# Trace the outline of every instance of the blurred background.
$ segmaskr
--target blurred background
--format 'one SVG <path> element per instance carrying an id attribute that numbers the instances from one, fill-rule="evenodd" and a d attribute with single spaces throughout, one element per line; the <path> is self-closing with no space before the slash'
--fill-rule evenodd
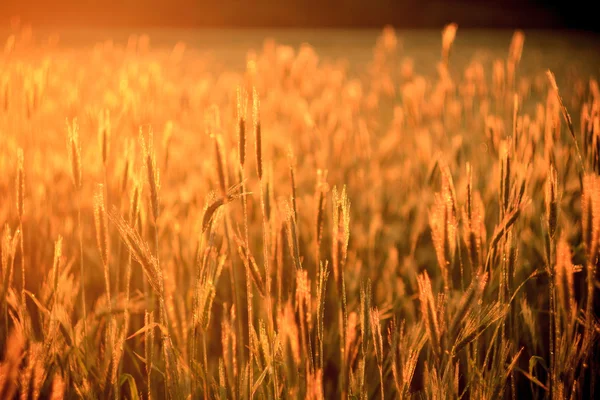
<path id="1" fill-rule="evenodd" d="M 21 20 L 37 27 L 76 27 L 167 28 L 171 27 L 184 28 L 276 27 L 341 28 L 378 28 L 389 23 L 400 29 L 429 28 L 439 28 L 449 22 L 457 22 L 461 28 L 480 28 L 565 29 L 599 32 L 596 14 L 589 11 L 590 6 L 581 0 L 565 1 L 549 4 L 545 1 L 523 0 L 424 0 L 414 1 L 392 0 L 373 0 L 369 1 L 349 0 L 159 0 L 0 0 L 0 21 L 4 26 L 13 16 L 20 16 Z"/>

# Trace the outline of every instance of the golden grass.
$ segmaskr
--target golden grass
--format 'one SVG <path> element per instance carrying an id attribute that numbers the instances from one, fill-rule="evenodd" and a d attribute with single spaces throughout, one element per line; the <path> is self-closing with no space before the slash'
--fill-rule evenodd
<path id="1" fill-rule="evenodd" d="M 221 67 L 179 42 L 172 51 L 149 48 L 147 37 L 131 38 L 126 48 L 111 42 L 72 51 L 30 43 L 27 36 L 11 35 L 0 58 L 0 206 L 1 243 L 0 296 L 0 398 L 170 398 L 269 399 L 292 398 L 593 398 L 598 366 L 598 270 L 600 247 L 600 94 L 596 79 L 575 74 L 566 78 L 541 68 L 528 75 L 521 72 L 526 35 L 519 30 L 513 35 L 506 58 L 470 61 L 463 69 L 452 57 L 459 26 L 452 24 L 442 30 L 440 59 L 432 76 L 421 75 L 393 29 L 387 26 L 375 43 L 372 60 L 362 69 L 348 69 L 348 60 L 326 61 L 307 43 L 296 49 L 267 40 L 260 52 L 248 51 L 246 70 Z"/>

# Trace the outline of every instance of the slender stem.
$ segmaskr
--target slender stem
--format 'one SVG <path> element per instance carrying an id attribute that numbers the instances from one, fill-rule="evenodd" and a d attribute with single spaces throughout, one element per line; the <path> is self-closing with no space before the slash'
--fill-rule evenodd
<path id="1" fill-rule="evenodd" d="M 381 365 L 379 368 L 380 385 L 381 393 L 381 399 L 383 400 L 385 399 L 384 395 L 384 391 L 383 374 L 383 369 Z"/>
<path id="2" fill-rule="evenodd" d="M 549 325 L 549 330 L 550 374 L 549 394 L 551 399 L 555 397 L 556 389 L 556 371 L 555 348 L 555 343 L 557 330 L 556 326 L 555 303 L 554 265 L 554 241 L 551 237 L 549 245 L 550 245 L 549 254 L 550 258 L 548 261 L 549 283 Z"/>
<path id="3" fill-rule="evenodd" d="M 248 398 L 252 399 L 253 373 L 253 334 L 252 336 L 253 328 L 253 290 L 249 267 L 249 260 L 247 260 L 245 265 L 246 285 L 248 320 L 248 327 L 249 359 L 248 363 L 249 367 L 248 388 Z M 249 251 L 248 216 L 247 209 L 247 200 L 246 196 L 242 196 L 243 211 L 244 217 L 244 240 L 247 251 Z M 244 173 L 243 166 L 240 164 L 240 173 L 241 189 L 242 193 L 245 193 Z"/>
<path id="4" fill-rule="evenodd" d="M 204 262 L 203 247 L 204 249 L 204 235 L 200 235 L 200 238 L 197 247 L 195 259 L 195 273 L 193 286 L 192 307 L 193 315 L 197 315 L 202 312 L 199 305 L 199 297 L 201 285 L 201 276 L 202 266 Z M 192 340 L 191 340 L 189 348 L 189 362 L 194 372 L 197 372 L 196 348 L 199 332 L 199 327 L 197 322 L 193 322 Z M 190 383 L 192 396 L 196 394 L 196 380 L 192 379 Z M 204 376 L 204 384 L 207 385 L 206 380 Z M 210 249 L 210 244 L 208 246 Z"/>
<path id="5" fill-rule="evenodd" d="M 152 400 L 152 372 L 154 337 L 153 332 L 154 328 L 151 328 L 146 332 L 145 337 L 146 361 L 147 384 L 148 400 Z M 146 310 L 145 316 L 145 324 L 148 325 L 154 323 L 153 313 Z"/>
<path id="6" fill-rule="evenodd" d="M 340 282 L 338 285 L 338 294 L 341 298 L 341 306 L 339 309 L 339 315 L 340 345 L 341 368 L 340 372 L 341 392 L 341 398 L 344 400 L 347 398 L 346 365 L 346 356 L 345 352 L 346 338 L 346 330 L 347 312 L 345 298 L 345 282 L 342 268 L 340 268 L 340 273 L 339 278 Z"/>
<path id="7" fill-rule="evenodd" d="M 24 239 L 22 219 L 19 217 L 19 229 L 21 233 L 20 236 L 20 242 L 21 262 L 22 284 L 22 288 L 21 297 L 22 305 L 26 310 L 26 302 L 25 293 L 26 287 L 25 268 L 24 257 L 25 259 L 24 246 Z"/>
<path id="8" fill-rule="evenodd" d="M 159 296 L 159 314 L 160 324 L 163 326 L 164 330 L 162 334 L 163 350 L 166 365 L 165 382 L 167 393 L 171 393 L 171 381 L 177 382 L 177 378 L 171 376 L 171 361 L 170 353 L 171 349 L 170 344 L 170 325 L 166 309 L 165 301 L 166 299 L 166 293 L 163 278 L 160 281 L 160 288 L 161 292 Z M 162 268 L 160 263 L 159 248 L 159 237 L 158 216 L 156 216 L 154 223 L 155 243 L 157 266 L 159 270 Z"/>
<path id="9" fill-rule="evenodd" d="M 78 230 L 80 250 L 80 277 L 82 309 L 83 325 L 83 335 L 84 351 L 86 350 L 87 330 L 87 315 L 85 293 L 85 275 L 83 247 L 83 229 L 81 219 L 81 189 L 77 189 L 77 193 L 78 223 Z"/>
<path id="10" fill-rule="evenodd" d="M 9 327 L 8 320 L 8 304 L 6 301 L 6 295 L 7 295 L 6 291 L 3 291 L 1 301 L 4 306 L 5 328 L 5 333 L 4 340 L 6 341 L 8 338 Z M 14 271 L 14 254 L 10 259 L 10 263 L 8 266 L 8 272 L 2 271 L 6 275 L 3 277 L 7 280 L 6 285 L 7 290 L 12 283 Z"/>
<path id="11" fill-rule="evenodd" d="M 594 310 L 593 306 L 594 300 L 595 274 L 595 260 L 588 260 L 587 275 L 587 290 L 588 288 L 586 307 L 586 324 L 585 329 L 584 340 L 586 344 L 592 339 L 593 327 L 593 316 Z"/>
<path id="12" fill-rule="evenodd" d="M 131 277 L 132 255 L 130 251 L 129 253 L 126 268 L 125 275 L 126 273 L 125 290 L 125 298 L 124 321 L 124 326 L 120 346 L 123 347 L 125 339 L 128 335 L 128 331 L 130 318 L 129 306 L 130 300 L 130 287 Z M 118 378 L 115 381 L 115 392 L 118 400 L 119 391 L 118 390 Z M 119 371 L 118 375 L 120 377 L 123 365 L 121 361 L 119 364 L 118 371 Z M 121 348 L 121 357 L 123 357 L 123 352 Z"/>
<path id="13" fill-rule="evenodd" d="M 274 332 L 273 309 L 271 293 L 271 274 L 269 260 L 269 244 L 268 240 L 269 236 L 269 222 L 266 214 L 262 177 L 259 181 L 260 197 L 263 227 L 263 260 L 265 272 L 265 284 L 266 282 L 265 294 L 267 305 L 267 310 L 268 336 L 271 341 L 274 336 Z M 272 379 L 275 398 L 278 398 L 277 381 L 276 369 L 272 367 Z"/>
<path id="14" fill-rule="evenodd" d="M 233 255 L 232 251 L 233 245 L 231 239 L 230 229 L 231 225 L 228 207 L 225 209 L 225 232 L 227 240 L 229 257 L 231 264 L 231 280 L 233 299 L 235 304 L 236 312 L 238 315 L 237 320 L 238 336 L 241 340 L 238 340 L 238 352 L 240 357 L 241 365 L 244 365 L 245 361 L 244 346 L 243 324 L 241 316 L 241 311 L 240 304 L 241 306 L 240 295 L 237 286 L 237 277 L 235 265 L 232 255 Z M 240 386 L 236 384 L 236 392 Z M 227 203 L 223 206 L 227 207 Z"/>
<path id="15" fill-rule="evenodd" d="M 21 307 L 20 309 L 21 317 L 24 327 L 28 327 L 26 322 L 25 317 L 27 310 L 25 290 L 26 285 L 25 270 L 25 265 L 24 260 L 25 256 L 24 247 L 24 238 L 21 218 L 19 218 L 19 229 L 21 233 L 19 238 L 21 258 L 22 287 L 21 296 Z"/>
<path id="16" fill-rule="evenodd" d="M 204 330 L 202 333 L 203 359 L 204 357 L 204 367 L 203 371 L 204 377 L 204 398 L 207 399 L 209 398 L 208 389 L 209 384 L 208 379 L 209 374 L 208 373 L 208 361 L 207 350 L 206 337 L 206 333 Z"/>

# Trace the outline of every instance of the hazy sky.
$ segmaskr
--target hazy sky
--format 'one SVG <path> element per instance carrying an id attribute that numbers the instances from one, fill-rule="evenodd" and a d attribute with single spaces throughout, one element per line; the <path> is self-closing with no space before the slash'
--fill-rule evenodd
<path id="1" fill-rule="evenodd" d="M 531 28 L 561 28 L 597 30 L 597 17 L 583 7 L 584 1 L 576 0 L 553 5 L 545 1 L 523 0 L 420 0 L 416 1 L 386 0 L 357 1 L 353 0 L 126 0 L 0 0 L 0 24 L 7 24 L 11 16 L 19 15 L 24 22 L 29 22 L 36 26 L 64 26 L 68 25 L 110 27 L 245 27 L 250 26 L 269 27 L 273 26 L 308 27 L 378 27 L 390 23 L 400 28 L 438 28 L 446 23 L 456 21 L 462 27 Z"/>

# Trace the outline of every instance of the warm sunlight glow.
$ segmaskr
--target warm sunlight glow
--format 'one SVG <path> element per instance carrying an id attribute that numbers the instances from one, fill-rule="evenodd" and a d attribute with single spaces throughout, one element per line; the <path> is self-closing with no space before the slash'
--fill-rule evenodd
<path id="1" fill-rule="evenodd" d="M 211 4 L 199 20 L 191 0 L 177 8 L 153 0 L 141 9 L 137 1 L 57 3 L 55 10 L 37 9 L 41 2 L 25 0 L 28 10 L 0 27 L 0 399 L 412 399 L 594 398 L 599 362 L 600 145 L 599 39 L 590 32 L 463 29 L 460 21 L 422 30 L 401 29 L 376 19 L 378 29 L 352 29 L 335 19 L 343 29 L 314 28 L 299 7 L 297 23 L 310 29 L 247 28 L 225 29 L 239 18 L 272 18 L 295 11 L 282 4 L 239 2 L 233 9 Z M 375 2 L 373 14 L 385 10 L 384 2 Z M 123 10 L 108 23 L 109 11 Z"/>

